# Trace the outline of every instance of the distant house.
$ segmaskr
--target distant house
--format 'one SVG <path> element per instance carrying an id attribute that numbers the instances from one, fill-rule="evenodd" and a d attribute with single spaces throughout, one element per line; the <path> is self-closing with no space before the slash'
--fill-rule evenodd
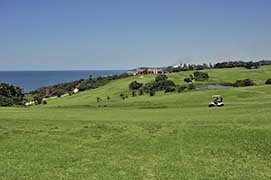
<path id="1" fill-rule="evenodd" d="M 137 74 L 158 74 L 163 72 L 164 71 L 160 68 L 148 68 L 142 67 L 144 68 L 137 68 L 136 71 Z"/>

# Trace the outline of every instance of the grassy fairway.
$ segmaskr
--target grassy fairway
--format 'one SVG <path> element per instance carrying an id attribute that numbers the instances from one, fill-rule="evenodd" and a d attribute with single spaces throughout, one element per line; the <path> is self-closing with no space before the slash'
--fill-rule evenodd
<path id="1" fill-rule="evenodd" d="M 141 79 L 137 76 L 114 81 L 105 86 L 69 97 L 60 98 L 49 100 L 47 105 L 28 108 L 0 108 L 0 179 L 106 179 L 128 179 L 231 179 L 271 179 L 271 86 L 263 85 L 264 81 L 271 76 L 271 66 L 266 66 L 256 70 L 246 70 L 241 68 L 212 70 L 208 71 L 211 78 L 209 83 L 232 82 L 238 79 L 252 78 L 259 86 L 240 88 L 234 88 L 219 90 L 206 90 L 167 94 L 159 93 L 152 98 L 147 95 L 139 97 L 130 97 L 126 100 L 121 100 L 119 96 L 121 92 L 127 93 L 128 83 L 135 79 L 143 82 L 147 82 L 154 78 L 151 74 Z M 222 108 L 207 108 L 209 97 L 214 94 L 220 94 L 224 97 L 226 106 Z M 182 78 L 193 72 L 170 73 L 169 78 L 182 84 Z M 95 97 L 100 97 L 104 100 L 98 106 Z M 112 98 L 106 101 L 107 96 Z"/>

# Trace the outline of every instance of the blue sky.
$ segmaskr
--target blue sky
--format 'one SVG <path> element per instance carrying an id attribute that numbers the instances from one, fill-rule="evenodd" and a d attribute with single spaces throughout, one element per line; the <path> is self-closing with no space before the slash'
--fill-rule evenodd
<path id="1" fill-rule="evenodd" d="M 271 59 L 271 0 L 265 0 L 23 0 L 0 0 L 0 70 L 69 70 L 126 69 L 141 66 L 163 66 L 178 63 L 205 63 L 227 60 L 248 60 Z"/>

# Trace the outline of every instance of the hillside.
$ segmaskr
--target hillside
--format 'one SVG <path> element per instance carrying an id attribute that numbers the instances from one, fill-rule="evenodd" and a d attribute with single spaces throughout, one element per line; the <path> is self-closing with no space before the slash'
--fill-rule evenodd
<path id="1" fill-rule="evenodd" d="M 211 91 L 205 92 L 187 92 L 184 94 L 173 93 L 168 94 L 162 93 L 157 94 L 155 97 L 149 97 L 147 94 L 143 97 L 132 97 L 127 99 L 123 101 L 120 97 L 120 93 L 126 94 L 130 96 L 130 93 L 128 89 L 128 86 L 131 81 L 135 80 L 142 83 L 146 83 L 155 79 L 155 75 L 144 75 L 142 79 L 140 75 L 136 76 L 113 81 L 106 85 L 97 89 L 82 92 L 74 96 L 56 99 L 49 101 L 48 106 L 89 106 L 96 107 L 100 104 L 104 104 L 112 106 L 123 106 L 130 107 L 126 105 L 130 103 L 130 106 L 134 107 L 136 102 L 152 101 L 150 102 L 154 104 L 157 100 L 159 104 L 166 104 L 170 103 L 170 99 L 176 100 L 176 97 L 182 98 L 183 97 L 188 97 L 187 100 L 191 99 L 195 99 L 195 106 L 200 102 L 205 103 L 209 101 L 212 94 L 226 93 L 225 95 L 239 92 L 239 89 L 221 90 Z M 225 82 L 229 82 L 234 83 L 236 80 L 249 78 L 253 80 L 258 85 L 264 85 L 265 80 L 271 77 L 271 66 L 264 66 L 259 69 L 248 70 L 244 68 L 215 69 L 203 71 L 208 73 L 210 77 L 208 81 L 197 82 L 194 84 L 219 84 Z M 166 75 L 173 81 L 177 84 L 185 84 L 183 79 L 193 73 L 193 71 L 184 71 L 186 72 L 172 73 Z M 97 103 L 96 100 L 97 96 L 103 99 L 102 103 Z M 110 96 L 110 101 L 106 100 L 107 96 Z M 186 106 L 185 102 L 180 104 L 181 105 Z M 193 98 L 188 95 L 195 96 L 195 98 Z M 202 95 L 208 93 L 208 95 L 204 96 Z M 177 104 L 171 104 L 175 106 Z"/>
<path id="2" fill-rule="evenodd" d="M 133 80 L 148 82 L 154 79 L 154 75 L 136 76 L 112 81 L 104 86 L 70 96 L 48 100 L 48 104 L 25 108 L 10 107 L 6 108 L 0 107 L 0 179 L 130 179 L 243 179 L 271 179 L 271 110 L 271 86 L 264 85 L 265 80 L 271 77 L 271 66 L 264 66 L 259 69 L 249 70 L 242 68 L 206 70 L 209 74 L 210 78 L 208 82 L 202 82 L 212 84 L 224 82 L 233 82 L 238 79 L 250 78 L 256 82 L 258 86 L 212 90 L 196 90 L 179 93 L 166 93 L 161 92 L 152 97 L 148 95 L 133 97 L 122 100 L 119 93 L 128 93 L 128 84 Z M 223 95 L 225 102 L 225 107 L 217 108 L 207 108 L 210 97 L 215 94 Z M 193 72 L 168 73 L 169 78 L 178 84 L 184 83 L 182 79 Z M 102 97 L 102 101 L 97 104 L 96 97 Z M 105 99 L 110 95 L 110 100 Z"/>

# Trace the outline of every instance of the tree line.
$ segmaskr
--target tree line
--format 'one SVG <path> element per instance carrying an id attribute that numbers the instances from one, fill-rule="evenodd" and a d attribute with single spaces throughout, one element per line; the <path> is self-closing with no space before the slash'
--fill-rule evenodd
<path id="1" fill-rule="evenodd" d="M 4 83 L 1 83 L 0 86 L 0 106 L 7 106 L 18 105 L 22 105 L 26 102 L 25 95 L 23 91 L 20 87 L 15 86 Z"/>
<path id="2" fill-rule="evenodd" d="M 260 61 L 255 61 L 257 62 L 251 61 L 248 62 L 244 61 L 230 61 L 220 62 L 213 64 L 205 64 L 207 63 L 201 64 L 182 64 L 181 66 L 177 67 L 169 66 L 165 68 L 164 67 L 164 72 L 169 72 L 169 73 L 173 72 L 188 71 L 197 70 L 210 69 L 229 68 L 239 67 L 243 67 L 247 69 L 256 69 L 260 67 L 261 66 L 267 65 L 271 65 L 271 60 L 262 60 Z"/>
<path id="3" fill-rule="evenodd" d="M 95 77 L 89 76 L 88 78 L 64 83 L 62 83 L 50 86 L 44 87 L 39 88 L 28 93 L 36 98 L 37 99 L 44 98 L 46 89 L 48 89 L 49 93 L 47 97 L 57 96 L 59 97 L 62 95 L 67 94 L 71 95 L 73 94 L 73 90 L 76 88 L 80 91 L 86 91 L 84 90 L 94 89 L 104 85 L 108 83 L 113 80 L 124 78 L 132 75 L 130 75 L 126 73 L 124 73 L 117 75 L 105 76 L 101 76 Z"/>

